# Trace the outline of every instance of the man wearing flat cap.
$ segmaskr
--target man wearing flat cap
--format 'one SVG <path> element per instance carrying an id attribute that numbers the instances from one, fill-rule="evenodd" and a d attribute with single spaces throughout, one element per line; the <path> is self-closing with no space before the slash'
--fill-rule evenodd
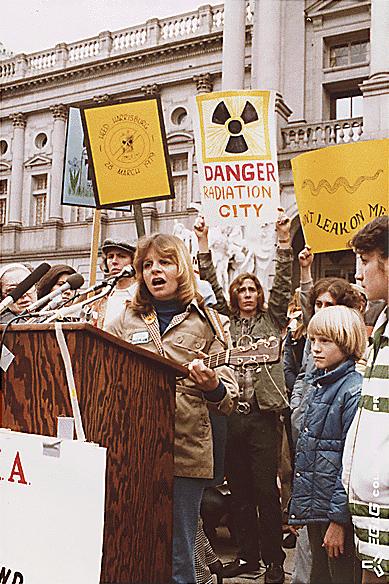
<path id="1" fill-rule="evenodd" d="M 126 301 L 131 300 L 133 294 L 129 292 L 134 283 L 134 278 L 128 277 L 124 277 L 119 280 L 111 293 L 94 304 L 92 308 L 92 320 L 95 325 L 102 328 L 122 311 L 125 305 Z M 107 277 L 117 276 L 127 266 L 132 266 L 136 247 L 128 241 L 123 240 L 105 239 L 102 245 L 102 261 L 100 265 L 102 270 Z"/>

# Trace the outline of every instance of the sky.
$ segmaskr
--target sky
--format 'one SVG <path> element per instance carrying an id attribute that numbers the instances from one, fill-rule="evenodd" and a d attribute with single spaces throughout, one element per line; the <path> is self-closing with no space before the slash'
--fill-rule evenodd
<path id="1" fill-rule="evenodd" d="M 179 14 L 194 10 L 199 6 L 209 3 L 214 4 L 222 4 L 223 0 L 206 1 L 202 0 L 2 0 L 1 5 L 0 28 L 0 40 L 7 49 L 15 54 L 36 52 L 52 47 L 61 42 L 71 43 L 86 38 L 98 35 L 98 33 L 107 30 L 113 31 L 140 24 L 151 18 L 162 18 Z"/>

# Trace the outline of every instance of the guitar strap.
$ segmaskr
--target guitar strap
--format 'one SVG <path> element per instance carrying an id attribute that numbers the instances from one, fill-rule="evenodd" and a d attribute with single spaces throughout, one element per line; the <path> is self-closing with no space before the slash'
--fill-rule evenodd
<path id="1" fill-rule="evenodd" d="M 204 307 L 204 313 L 211 328 L 218 339 L 226 349 L 229 348 L 228 338 L 221 321 L 219 313 L 216 310 L 209 307 Z"/>

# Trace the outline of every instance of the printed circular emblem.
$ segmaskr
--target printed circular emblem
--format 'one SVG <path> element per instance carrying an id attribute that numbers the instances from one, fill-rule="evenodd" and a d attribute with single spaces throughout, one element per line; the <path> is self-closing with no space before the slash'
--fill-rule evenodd
<path id="1" fill-rule="evenodd" d="M 115 124 L 108 129 L 104 139 L 103 145 L 104 151 L 107 157 L 112 164 L 118 167 L 128 169 L 134 168 L 139 166 L 148 158 L 150 151 L 150 142 L 148 134 L 143 127 L 133 122 L 126 121 Z"/>

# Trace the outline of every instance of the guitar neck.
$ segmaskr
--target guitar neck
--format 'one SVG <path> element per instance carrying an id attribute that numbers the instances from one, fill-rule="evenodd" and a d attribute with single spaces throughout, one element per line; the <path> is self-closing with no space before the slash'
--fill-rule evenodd
<path id="1" fill-rule="evenodd" d="M 224 351 L 211 355 L 210 356 L 203 359 L 204 364 L 205 364 L 207 368 L 213 369 L 218 367 L 229 363 L 230 350 L 224 350 Z"/>

